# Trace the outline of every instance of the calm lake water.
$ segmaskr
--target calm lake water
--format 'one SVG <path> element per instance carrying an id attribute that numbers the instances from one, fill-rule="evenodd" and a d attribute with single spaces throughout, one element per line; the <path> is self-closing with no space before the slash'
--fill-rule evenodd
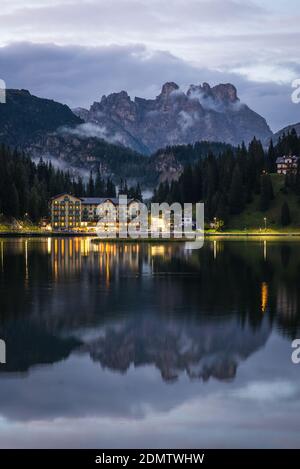
<path id="1" fill-rule="evenodd" d="M 7 342 L 7 364 L 0 364 L 0 447 L 199 447 L 300 447 L 300 366 L 291 362 L 291 341 L 300 335 L 300 240 L 208 240 L 200 251 L 186 251 L 183 244 L 97 244 L 90 239 L 0 239 L 0 338 Z"/>

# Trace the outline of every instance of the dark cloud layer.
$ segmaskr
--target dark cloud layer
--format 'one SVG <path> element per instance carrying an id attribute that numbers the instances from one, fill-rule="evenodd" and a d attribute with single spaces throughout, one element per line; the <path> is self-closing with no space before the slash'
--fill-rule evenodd
<path id="1" fill-rule="evenodd" d="M 94 101 L 100 99 L 103 94 L 126 89 L 131 96 L 154 97 L 160 92 L 161 85 L 166 81 L 174 81 L 184 88 L 192 83 L 196 84 L 207 81 L 213 84 L 221 82 L 231 82 L 237 87 L 240 98 L 267 119 L 273 130 L 300 120 L 300 106 L 292 103 L 291 98 L 292 87 L 288 84 L 277 84 L 273 82 L 257 82 L 248 80 L 239 73 L 222 72 L 194 66 L 164 51 L 150 51 L 143 45 L 90 47 L 76 46 L 60 46 L 49 44 L 16 43 L 0 48 L 0 74 L 9 88 L 24 88 L 39 96 L 55 99 L 72 107 L 88 106 Z M 300 67 L 292 64 L 300 73 Z"/>

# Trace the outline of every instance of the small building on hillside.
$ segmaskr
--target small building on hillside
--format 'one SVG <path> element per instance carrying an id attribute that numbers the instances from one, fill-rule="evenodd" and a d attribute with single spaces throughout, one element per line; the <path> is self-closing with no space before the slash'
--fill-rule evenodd
<path id="1" fill-rule="evenodd" d="M 297 172 L 299 161 L 299 157 L 292 155 L 287 156 L 285 155 L 281 157 L 278 157 L 276 161 L 277 169 L 277 173 L 286 175 L 287 174 L 296 174 Z"/>

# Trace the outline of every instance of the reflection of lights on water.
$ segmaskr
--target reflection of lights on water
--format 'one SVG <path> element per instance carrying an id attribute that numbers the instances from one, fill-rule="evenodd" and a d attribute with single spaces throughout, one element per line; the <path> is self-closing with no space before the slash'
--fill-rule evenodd
<path id="1" fill-rule="evenodd" d="M 266 262 L 267 258 L 267 242 L 265 239 L 263 243 L 264 245 L 264 259 Z"/>
<path id="2" fill-rule="evenodd" d="M 26 239 L 25 244 L 25 279 L 28 280 L 28 242 Z"/>
<path id="3" fill-rule="evenodd" d="M 109 285 L 110 277 L 110 269 L 109 262 L 106 262 L 106 282 L 107 286 Z"/>
<path id="4" fill-rule="evenodd" d="M 69 254 L 71 258 L 73 255 L 73 242 L 70 238 L 69 243 Z"/>
<path id="5" fill-rule="evenodd" d="M 165 246 L 161 245 L 159 246 L 151 246 L 151 256 L 163 256 L 165 253 Z"/>
<path id="6" fill-rule="evenodd" d="M 216 259 L 217 255 L 217 242 L 215 239 L 213 242 L 214 259 Z"/>
<path id="7" fill-rule="evenodd" d="M 107 242 L 93 242 L 93 238 L 76 238 L 72 239 L 66 238 L 48 238 L 46 246 L 51 253 L 54 280 L 57 280 L 59 276 L 72 272 L 78 272 L 82 265 L 82 259 L 87 258 L 90 266 L 97 266 L 108 285 L 111 280 L 113 269 L 119 268 L 120 259 L 131 267 L 137 269 L 139 264 L 139 258 L 140 248 L 138 244 L 122 244 Z"/>
<path id="8" fill-rule="evenodd" d="M 47 238 L 47 250 L 48 254 L 51 254 L 51 238 L 49 238 L 51 237 Z"/>
<path id="9" fill-rule="evenodd" d="M 266 282 L 263 282 L 261 286 L 261 310 L 263 314 L 266 310 L 268 303 L 268 286 Z"/>
<path id="10" fill-rule="evenodd" d="M 90 248 L 90 239 L 85 239 L 87 238 L 80 240 L 80 250 L 81 254 L 87 256 L 89 254 Z"/>
<path id="11" fill-rule="evenodd" d="M 58 253 L 58 241 L 59 240 L 55 239 L 54 244 L 54 251 L 56 257 Z"/>

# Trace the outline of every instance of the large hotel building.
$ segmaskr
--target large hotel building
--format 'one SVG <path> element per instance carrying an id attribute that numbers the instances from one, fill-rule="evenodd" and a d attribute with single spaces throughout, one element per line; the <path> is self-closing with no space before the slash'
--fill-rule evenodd
<path id="1" fill-rule="evenodd" d="M 115 198 L 81 197 L 74 196 L 67 193 L 63 193 L 53 197 L 50 200 L 51 224 L 53 231 L 78 231 L 82 230 L 95 229 L 99 218 L 97 210 L 101 207 L 101 211 L 104 213 L 110 213 L 113 207 L 118 215 L 118 207 L 119 199 Z M 127 209 L 138 211 L 139 201 L 132 199 L 128 199 Z"/>

